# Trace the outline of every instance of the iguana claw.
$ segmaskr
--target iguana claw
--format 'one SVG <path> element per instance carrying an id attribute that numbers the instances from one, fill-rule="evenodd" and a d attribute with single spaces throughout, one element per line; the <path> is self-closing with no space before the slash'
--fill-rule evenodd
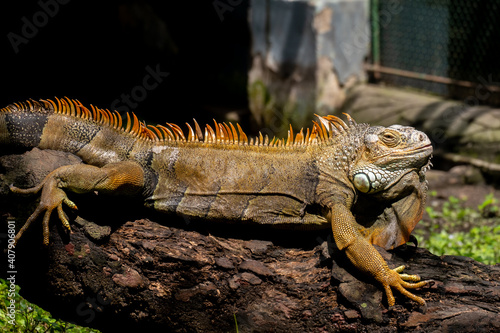
<path id="1" fill-rule="evenodd" d="M 11 185 L 10 190 L 15 193 L 24 194 L 37 194 L 42 188 L 42 192 L 40 202 L 36 209 L 30 216 L 14 238 L 16 244 L 23 234 L 29 227 L 31 223 L 37 219 L 42 212 L 45 212 L 42 223 L 43 227 L 43 241 L 46 246 L 49 244 L 49 222 L 53 210 L 57 209 L 58 216 L 65 228 L 71 231 L 71 228 L 66 214 L 63 210 L 63 203 L 75 211 L 77 208 L 76 204 L 67 198 L 66 193 L 60 188 L 58 188 L 52 178 L 47 177 L 45 180 L 38 185 L 34 187 L 26 189 L 21 189 Z"/>
<path id="2" fill-rule="evenodd" d="M 400 293 L 422 305 L 425 305 L 426 303 L 424 299 L 411 293 L 407 289 L 413 289 L 422 287 L 431 282 L 427 280 L 425 281 L 420 281 L 420 276 L 417 275 L 401 274 L 405 267 L 404 265 L 398 267 L 394 269 L 390 269 L 386 272 L 382 273 L 381 276 L 374 276 L 383 286 L 387 296 L 388 301 L 388 305 L 392 307 L 395 305 L 395 299 L 392 292 L 391 287 L 397 289 Z M 414 282 L 415 283 L 406 282 L 408 281 Z"/>
<path id="3" fill-rule="evenodd" d="M 395 306 L 395 299 L 391 288 L 394 288 L 404 295 L 422 305 L 426 305 L 424 299 L 413 294 L 405 289 L 413 289 L 421 287 L 429 283 L 431 281 L 420 281 L 420 277 L 416 275 L 400 274 L 406 266 L 400 266 L 394 269 L 390 269 L 384 259 L 368 240 L 359 233 L 356 222 L 351 212 L 343 205 L 337 204 L 332 209 L 330 216 L 334 238 L 339 249 L 344 249 L 347 256 L 350 260 L 359 270 L 367 273 L 375 278 L 383 287 L 387 296 L 389 307 Z"/>

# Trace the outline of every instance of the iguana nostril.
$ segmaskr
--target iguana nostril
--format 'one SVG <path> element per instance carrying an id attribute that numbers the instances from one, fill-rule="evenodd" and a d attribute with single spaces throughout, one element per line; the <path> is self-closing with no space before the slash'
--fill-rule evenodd
<path id="1" fill-rule="evenodd" d="M 426 136 L 422 133 L 418 133 L 417 136 L 417 140 L 420 141 L 424 141 Z"/>

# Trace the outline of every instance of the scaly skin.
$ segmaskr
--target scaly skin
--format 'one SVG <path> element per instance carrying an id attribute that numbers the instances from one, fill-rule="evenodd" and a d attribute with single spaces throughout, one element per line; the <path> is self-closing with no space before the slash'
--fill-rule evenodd
<path id="1" fill-rule="evenodd" d="M 395 125 L 387 128 L 356 123 L 347 115 L 347 123 L 334 116 L 319 117 L 312 130 L 301 131 L 294 135 L 291 128 L 288 139 L 278 140 L 260 136 L 249 141 L 240 127 L 214 122 L 214 127 L 207 125 L 204 135 L 196 122 L 186 135 L 175 124 L 144 126 L 133 114 L 123 129 L 120 115 L 92 107 L 91 111 L 73 99 L 57 99 L 17 103 L 0 110 L 0 146 L 24 149 L 35 147 L 65 151 L 78 155 L 87 164 L 61 167 L 53 171 L 37 187 L 22 190 L 12 186 L 12 191 L 20 193 L 36 193 L 42 191 L 40 204 L 15 237 L 17 242 L 32 222 L 43 214 L 44 243 L 49 244 L 49 219 L 55 209 L 64 226 L 71 229 L 62 204 L 76 210 L 76 205 L 65 196 L 67 190 L 79 193 L 94 191 L 117 194 L 142 196 L 146 206 L 160 211 L 209 220 L 243 221 L 292 227 L 331 227 L 336 244 L 359 270 L 371 276 L 382 284 L 390 306 L 396 304 L 391 287 L 421 304 L 426 304 L 423 299 L 405 290 L 427 284 L 417 276 L 400 274 L 403 268 L 390 269 L 372 244 L 391 249 L 407 242 L 413 229 L 422 216 L 427 188 L 424 172 L 428 169 L 432 148 L 426 135 L 412 128 Z"/>

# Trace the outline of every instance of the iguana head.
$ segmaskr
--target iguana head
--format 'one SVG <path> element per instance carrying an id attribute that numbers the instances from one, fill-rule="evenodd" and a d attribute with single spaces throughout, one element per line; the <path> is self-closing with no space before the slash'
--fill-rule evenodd
<path id="1" fill-rule="evenodd" d="M 411 127 L 394 125 L 387 128 L 377 126 L 368 128 L 364 135 L 363 149 L 357 161 L 350 171 L 350 179 L 360 194 L 353 210 L 359 224 L 360 232 L 368 238 L 371 243 L 389 249 L 396 247 L 407 242 L 413 229 L 422 217 L 427 194 L 427 182 L 425 178 L 425 173 L 429 167 L 432 150 L 432 145 L 427 135 Z"/>
<path id="2" fill-rule="evenodd" d="M 432 151 L 432 146 L 430 141 L 426 134 L 411 127 L 398 125 L 394 125 L 387 128 L 379 126 L 370 127 L 364 134 L 364 150 L 354 166 L 350 172 L 350 178 L 356 189 L 363 193 L 374 193 L 382 191 L 390 187 L 400 180 L 404 175 L 412 171 L 419 171 L 425 168 L 429 163 Z"/>

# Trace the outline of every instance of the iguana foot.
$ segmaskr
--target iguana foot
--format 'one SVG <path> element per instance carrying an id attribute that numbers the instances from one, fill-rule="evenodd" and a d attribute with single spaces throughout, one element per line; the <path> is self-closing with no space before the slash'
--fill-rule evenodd
<path id="1" fill-rule="evenodd" d="M 426 305 L 424 299 L 413 294 L 406 290 L 418 288 L 424 286 L 433 281 L 420 281 L 420 277 L 416 275 L 400 274 L 406 266 L 400 266 L 394 269 L 390 269 L 381 255 L 358 230 L 356 222 L 353 215 L 344 205 L 338 204 L 333 207 L 331 217 L 333 234 L 337 245 L 339 249 L 344 249 L 347 256 L 356 268 L 372 276 L 383 286 L 388 299 L 388 305 L 391 307 L 395 305 L 395 300 L 391 287 L 397 290 L 407 297 L 417 302 L 422 305 Z"/>
<path id="2" fill-rule="evenodd" d="M 23 234 L 29 227 L 32 222 L 38 218 L 40 214 L 44 212 L 43 223 L 43 231 L 44 245 L 49 245 L 49 223 L 51 214 L 54 209 L 57 209 L 58 215 L 64 227 L 71 231 L 71 228 L 67 216 L 63 210 L 63 203 L 76 211 L 77 207 L 72 201 L 68 199 L 66 193 L 62 189 L 57 186 L 57 181 L 53 178 L 47 177 L 43 182 L 33 188 L 25 189 L 21 189 L 11 185 L 9 189 L 13 192 L 23 194 L 35 194 L 42 190 L 40 202 L 36 209 L 27 220 L 15 237 L 15 245 L 17 243 Z"/>
<path id="3" fill-rule="evenodd" d="M 424 299 L 411 293 L 407 289 L 413 289 L 422 287 L 431 282 L 430 280 L 420 281 L 420 277 L 416 275 L 401 274 L 405 267 L 404 265 L 398 267 L 394 269 L 390 269 L 380 276 L 376 276 L 376 278 L 383 286 L 387 295 L 388 303 L 391 307 L 395 305 L 395 299 L 392 292 L 391 287 L 397 289 L 400 293 L 422 305 L 425 305 L 426 303 Z"/>
<path id="4" fill-rule="evenodd" d="M 98 167 L 90 165 L 80 164 L 63 166 L 53 171 L 38 185 L 29 189 L 21 189 L 11 186 L 13 192 L 25 194 L 34 194 L 42 190 L 40 202 L 34 213 L 28 219 L 15 238 L 16 243 L 34 220 L 44 211 L 43 224 L 43 230 L 44 244 L 48 246 L 49 240 L 49 222 L 52 211 L 57 208 L 59 218 L 64 226 L 71 232 L 68 218 L 63 210 L 63 204 L 75 210 L 77 209 L 76 205 L 66 196 L 65 189 L 77 193 L 88 193 L 93 191 L 107 193 L 117 192 L 130 195 L 136 195 L 143 192 L 144 184 L 144 172 L 142 168 L 138 163 L 129 161 L 111 163 L 102 167 Z"/>

